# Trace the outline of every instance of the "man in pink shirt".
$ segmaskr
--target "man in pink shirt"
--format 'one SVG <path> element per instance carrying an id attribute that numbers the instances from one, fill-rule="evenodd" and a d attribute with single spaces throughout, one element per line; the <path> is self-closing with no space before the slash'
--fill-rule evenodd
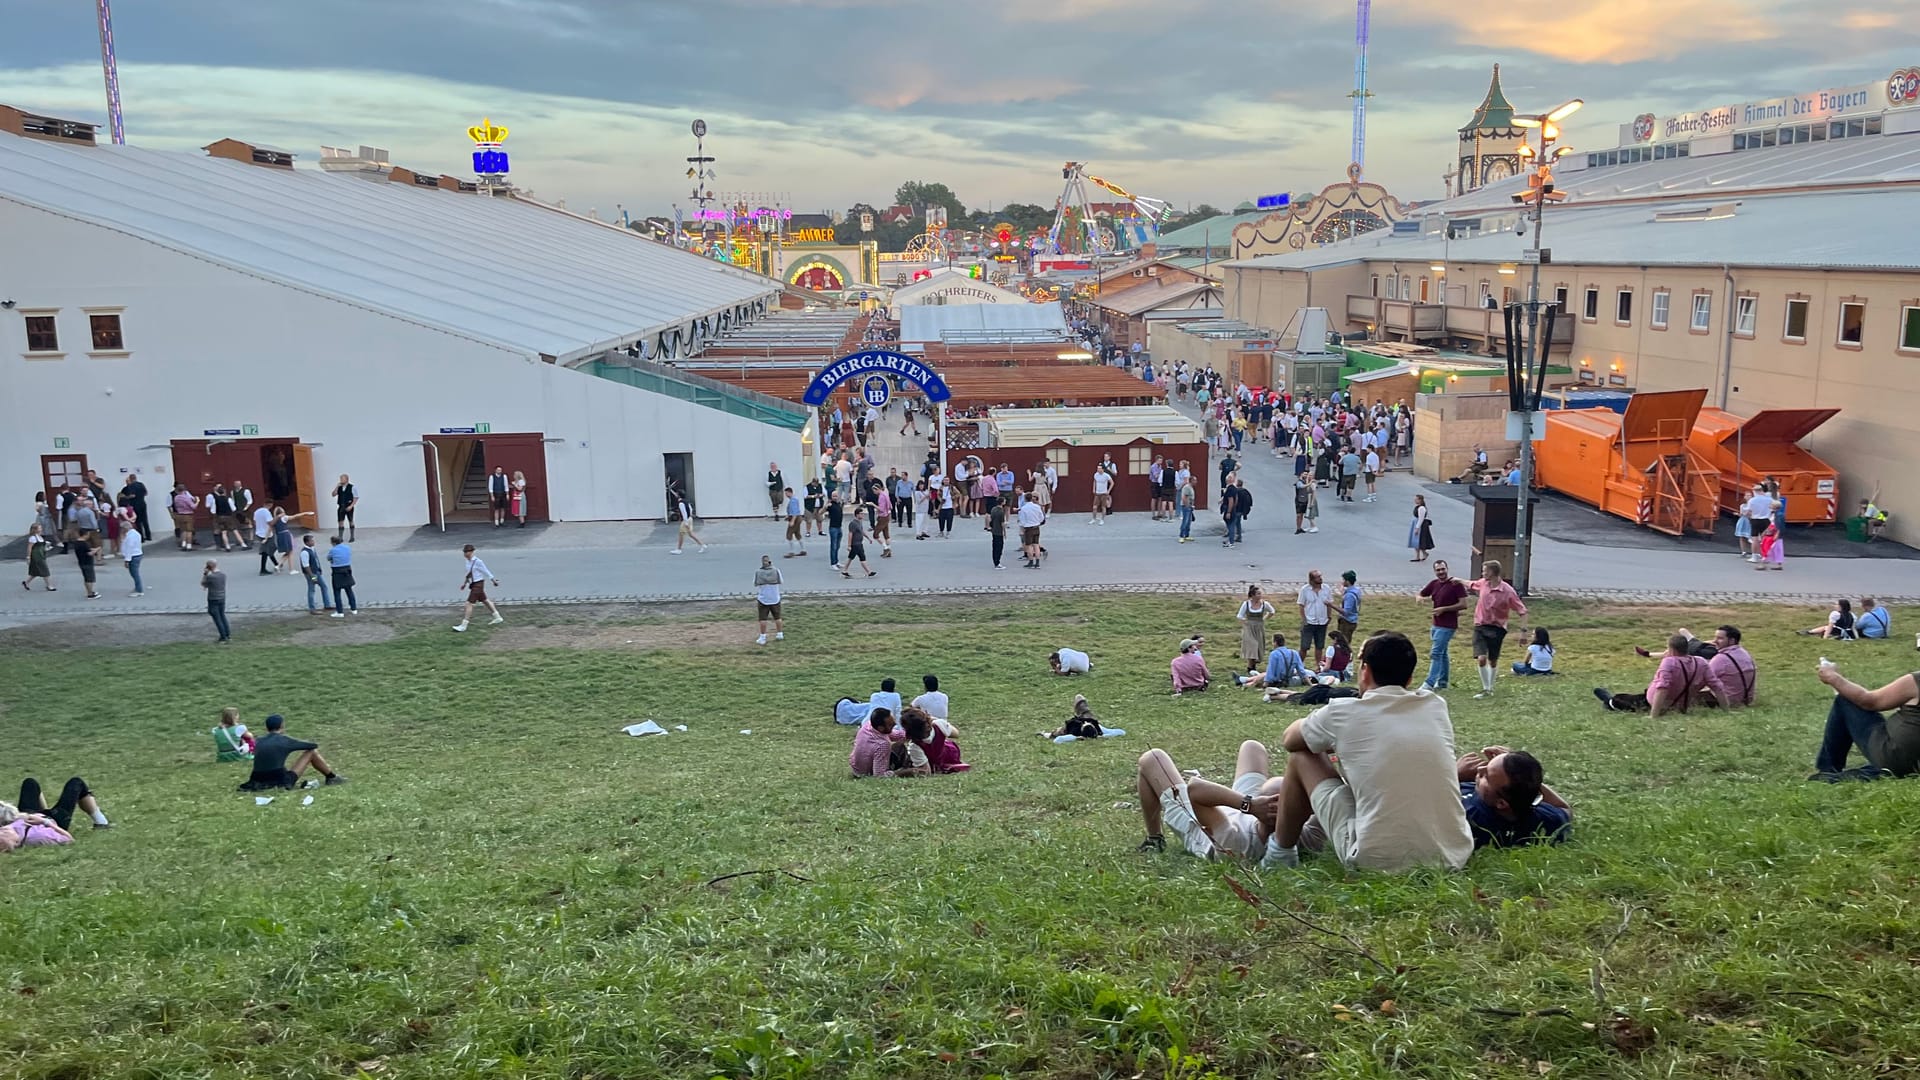
<path id="1" fill-rule="evenodd" d="M 1177 697 L 1188 690 L 1197 691 L 1206 689 L 1210 681 L 1210 674 L 1199 650 L 1199 641 L 1189 638 L 1180 642 L 1180 654 L 1171 661 L 1171 675 L 1173 696 Z"/>
<path id="2" fill-rule="evenodd" d="M 850 756 L 850 767 L 854 777 L 903 777 L 928 775 L 929 769 L 922 767 L 903 767 L 898 769 L 892 768 L 894 713 L 883 705 L 871 709 L 866 722 L 858 729 Z"/>
<path id="3" fill-rule="evenodd" d="M 1595 687 L 1594 693 L 1604 707 L 1612 711 L 1648 711 L 1654 718 L 1670 712 L 1686 712 L 1698 697 L 1709 690 L 1709 661 L 1691 653 L 1692 638 L 1683 634 L 1674 634 L 1669 639 L 1667 650 L 1649 687 L 1641 694 L 1614 694 L 1604 687 Z"/>
<path id="4" fill-rule="evenodd" d="M 1503 566 L 1497 561 L 1488 561 L 1483 566 L 1483 578 L 1468 583 L 1468 589 L 1478 595 L 1474 611 L 1473 647 L 1483 690 L 1473 696 L 1478 699 L 1492 696 L 1503 641 L 1508 632 L 1508 620 L 1512 615 L 1527 616 L 1528 610 L 1512 586 L 1503 580 Z"/>

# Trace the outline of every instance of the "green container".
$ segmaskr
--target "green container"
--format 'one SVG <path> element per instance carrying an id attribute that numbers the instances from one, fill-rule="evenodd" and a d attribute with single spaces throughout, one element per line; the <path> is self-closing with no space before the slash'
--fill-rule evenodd
<path id="1" fill-rule="evenodd" d="M 1847 538 L 1851 541 L 1864 543 L 1868 541 L 1869 537 L 1868 523 L 1865 517 L 1855 516 L 1846 520 L 1845 525 Z"/>

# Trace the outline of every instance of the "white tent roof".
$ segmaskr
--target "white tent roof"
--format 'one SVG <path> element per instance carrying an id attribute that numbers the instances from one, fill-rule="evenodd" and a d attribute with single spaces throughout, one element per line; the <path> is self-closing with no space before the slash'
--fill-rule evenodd
<path id="1" fill-rule="evenodd" d="M 530 355 L 544 354 L 566 363 L 709 316 L 778 296 L 777 282 L 651 241 L 626 230 L 521 199 L 452 192 L 299 169 L 265 167 L 193 153 L 167 152 L 124 146 L 67 146 L 0 133 L 0 198 L 99 225 L 221 265 Z"/>
<path id="2" fill-rule="evenodd" d="M 1057 331 L 1063 339 L 1067 333 L 1067 324 L 1059 301 L 1036 304 L 1023 301 L 1015 304 L 982 304 L 908 305 L 900 309 L 900 342 L 942 342 L 942 335 L 949 331 Z"/>
<path id="3" fill-rule="evenodd" d="M 1028 299 L 1017 292 L 994 285 L 984 279 L 974 279 L 966 269 L 943 267 L 931 272 L 930 276 L 895 288 L 889 302 L 894 307 L 939 302 L 970 304 L 1024 304 Z"/>

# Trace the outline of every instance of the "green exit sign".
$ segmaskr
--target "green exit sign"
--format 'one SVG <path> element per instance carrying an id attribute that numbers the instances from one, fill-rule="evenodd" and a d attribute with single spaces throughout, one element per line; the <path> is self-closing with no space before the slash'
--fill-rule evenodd
<path id="1" fill-rule="evenodd" d="M 70 449 L 71 445 L 70 438 L 66 437 L 53 437 L 53 449 L 60 450 Z"/>
<path id="2" fill-rule="evenodd" d="M 476 423 L 474 431 L 478 434 L 488 434 L 491 430 L 491 424 L 482 422 L 484 423 Z"/>
<path id="3" fill-rule="evenodd" d="M 242 436 L 258 436 L 260 432 L 258 424 L 243 424 L 242 431 Z"/>

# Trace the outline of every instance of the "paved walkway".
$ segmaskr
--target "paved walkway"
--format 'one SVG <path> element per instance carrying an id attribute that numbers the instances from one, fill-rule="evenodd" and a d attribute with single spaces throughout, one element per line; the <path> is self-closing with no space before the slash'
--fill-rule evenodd
<path id="1" fill-rule="evenodd" d="M 1220 519 L 1210 511 L 1196 518 L 1196 543 L 1177 545 L 1175 525 L 1128 513 L 1095 528 L 1085 518 L 1057 516 L 1042 533 L 1051 556 L 1040 570 L 1023 569 L 1011 544 L 1004 571 L 994 572 L 979 518 L 958 520 L 951 540 L 913 541 L 909 530 L 896 530 L 895 557 L 881 560 L 870 546 L 877 578 L 844 579 L 827 567 L 825 539 L 810 542 L 806 558 L 783 559 L 783 525 L 767 519 L 702 522 L 698 530 L 711 549 L 671 556 L 674 529 L 655 522 L 562 523 L 525 529 L 455 526 L 447 530 L 369 529 L 354 546 L 359 599 L 364 607 L 444 607 L 452 614 L 462 597 L 460 546 L 472 541 L 503 583 L 495 595 L 507 604 L 714 599 L 748 595 L 760 553 L 773 554 L 792 596 L 1069 590 L 1102 591 L 1238 590 L 1251 581 L 1297 584 L 1314 567 L 1332 579 L 1345 569 L 1356 569 L 1365 588 L 1384 593 L 1416 589 L 1432 576 L 1429 566 L 1409 562 L 1405 544 L 1413 495 L 1425 487 L 1408 472 L 1389 473 L 1381 482 L 1379 503 L 1323 501 L 1319 534 L 1293 535 L 1289 464 L 1263 443 L 1246 454 L 1244 474 L 1256 500 L 1244 545 L 1222 548 Z M 1793 558 L 1782 573 L 1758 573 L 1732 553 L 1695 553 L 1578 545 L 1542 539 L 1536 545 L 1536 593 L 1700 602 L 1771 598 L 1823 608 L 1834 596 L 1870 594 L 1898 603 L 1920 603 L 1920 563 L 1910 560 Z M 71 558 L 55 557 L 57 593 L 0 592 L 0 626 L 76 615 L 203 611 L 198 571 L 208 551 L 180 552 L 158 535 L 143 565 L 149 595 L 131 599 L 129 579 L 118 560 L 100 563 L 100 600 L 86 601 Z M 305 607 L 305 585 L 298 576 L 257 577 L 257 556 L 239 552 L 221 559 L 229 574 L 230 611 L 297 611 Z M 1462 504 L 1431 497 L 1438 556 L 1466 570 L 1472 513 Z M 882 466 L 913 461 L 899 439 L 897 409 L 883 439 Z M 759 474 L 740 481 L 758 486 Z"/>

